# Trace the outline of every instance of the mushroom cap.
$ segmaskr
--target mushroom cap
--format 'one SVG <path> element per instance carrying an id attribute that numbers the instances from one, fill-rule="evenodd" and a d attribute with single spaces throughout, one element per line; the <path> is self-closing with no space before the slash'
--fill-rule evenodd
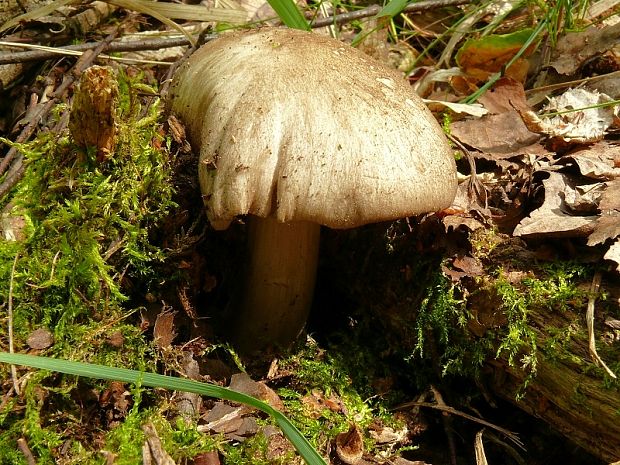
<path id="1" fill-rule="evenodd" d="M 311 221 L 333 228 L 350 228 L 369 223 L 395 219 L 448 207 L 454 199 L 457 185 L 454 157 L 442 129 L 429 111 L 402 76 L 359 51 L 337 40 L 316 34 L 284 28 L 269 28 L 251 32 L 227 34 L 201 47 L 176 73 L 171 91 L 171 108 L 185 124 L 191 144 L 200 150 L 199 177 L 208 216 L 215 229 L 226 229 L 234 216 L 249 214 L 265 217 L 272 215 L 282 222 Z"/>

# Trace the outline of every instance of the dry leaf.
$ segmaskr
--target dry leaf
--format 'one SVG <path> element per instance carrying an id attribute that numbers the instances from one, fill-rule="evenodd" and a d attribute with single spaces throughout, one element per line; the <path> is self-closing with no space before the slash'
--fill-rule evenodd
<path id="1" fill-rule="evenodd" d="M 491 113 L 476 121 L 467 120 L 453 123 L 452 128 L 452 134 L 462 142 L 483 153 L 473 155 L 491 160 L 505 159 L 524 154 L 540 156 L 548 152 L 539 143 L 542 139 L 539 135 L 528 130 L 517 110 L 526 111 L 530 109 L 527 103 L 524 89 L 521 83 L 509 78 L 502 78 L 487 92 L 478 100 Z"/>
<path id="2" fill-rule="evenodd" d="M 197 454 L 193 459 L 193 465 L 220 465 L 221 463 L 219 457 L 218 451 L 211 451 Z"/>
<path id="3" fill-rule="evenodd" d="M 336 451 L 339 458 L 345 463 L 349 465 L 354 465 L 359 463 L 362 458 L 364 450 L 363 445 L 363 437 L 358 425 L 353 424 L 347 432 L 339 433 L 336 437 Z"/>
<path id="4" fill-rule="evenodd" d="M 369 430 L 369 434 L 374 441 L 378 444 L 394 444 L 403 443 L 407 441 L 409 432 L 407 426 L 403 426 L 400 430 L 395 430 L 391 427 L 387 427 L 382 425 L 371 425 Z"/>
<path id="5" fill-rule="evenodd" d="M 577 183 L 573 177 L 559 173 L 549 172 L 549 178 L 544 180 L 545 198 L 543 205 L 521 221 L 513 232 L 513 236 L 528 236 L 532 237 L 545 236 L 550 238 L 569 237 L 586 237 L 593 231 L 594 225 L 597 220 L 597 216 L 578 216 L 570 214 L 564 200 L 566 190 L 575 190 Z"/>
<path id="6" fill-rule="evenodd" d="M 561 74 L 569 75 L 575 73 L 589 58 L 606 51 L 617 45 L 620 34 L 620 22 L 618 24 L 600 29 L 595 26 L 591 26 L 585 30 L 566 34 L 558 43 L 554 50 L 550 64 L 554 68 Z"/>
<path id="7" fill-rule="evenodd" d="M 266 457 L 269 461 L 269 463 L 282 463 L 283 458 L 290 455 L 294 450 L 292 443 L 278 430 L 267 427 L 262 430 L 263 432 L 268 439 Z"/>
<path id="8" fill-rule="evenodd" d="M 174 317 L 176 312 L 165 308 L 161 313 L 159 313 L 156 319 L 154 327 L 154 343 L 160 348 L 169 347 L 176 336 L 176 333 L 174 327 Z"/>
<path id="9" fill-rule="evenodd" d="M 525 91 L 522 83 L 507 77 L 503 77 L 496 82 L 494 86 L 480 97 L 479 102 L 490 112 L 496 114 L 512 112 L 517 108 L 524 109 L 531 109 L 527 102 Z"/>
<path id="10" fill-rule="evenodd" d="M 28 345 L 31 349 L 39 350 L 46 349 L 52 346 L 54 342 L 54 338 L 50 331 L 43 328 L 39 328 L 31 332 L 26 341 Z"/>
<path id="11" fill-rule="evenodd" d="M 143 454 L 143 465 L 176 465 L 174 461 L 166 451 L 163 446 L 155 428 L 152 423 L 148 423 L 142 426 L 142 429 L 146 436 L 146 440 L 142 448 Z"/>
<path id="12" fill-rule="evenodd" d="M 481 117 L 489 112 L 479 104 L 465 104 L 449 102 L 440 100 L 428 99 L 422 99 L 424 103 L 430 106 L 436 105 L 441 107 L 445 107 L 456 113 L 462 114 L 466 114 L 477 117 Z"/>
<path id="13" fill-rule="evenodd" d="M 609 249 L 604 256 L 604 260 L 605 259 L 615 262 L 616 266 L 616 271 L 620 272 L 620 239 L 617 239 Z"/>
<path id="14" fill-rule="evenodd" d="M 484 270 L 482 264 L 476 258 L 469 256 L 462 256 L 456 257 L 453 261 L 453 265 L 455 268 L 464 272 L 466 276 L 480 276 L 484 274 Z"/>
<path id="15" fill-rule="evenodd" d="M 592 179 L 606 180 L 613 178 L 620 177 L 620 145 L 615 144 L 608 141 L 600 141 L 593 144 L 572 152 L 563 156 L 553 163 L 554 166 L 558 165 L 565 166 L 573 164 L 577 166 L 582 175 Z"/>
<path id="16" fill-rule="evenodd" d="M 333 394 L 328 398 L 320 391 L 315 389 L 311 391 L 312 392 L 301 399 L 302 404 L 306 407 L 306 414 L 312 418 L 318 418 L 323 415 L 323 411 L 327 409 L 336 412 L 342 412 L 344 407 L 340 399 Z"/>
<path id="17" fill-rule="evenodd" d="M 420 461 L 416 460 L 417 461 L 412 461 L 405 459 L 401 457 L 398 457 L 393 461 L 393 465 L 432 465 L 424 461 Z"/>
<path id="18" fill-rule="evenodd" d="M 247 373 L 235 373 L 231 378 L 229 388 L 238 392 L 244 393 L 266 402 L 276 409 L 281 410 L 285 409 L 282 401 L 275 391 L 261 382 L 257 382 L 251 379 Z"/>
<path id="19" fill-rule="evenodd" d="M 595 225 L 594 231 L 588 238 L 588 245 L 592 246 L 603 243 L 609 239 L 614 239 L 620 235 L 620 178 L 606 184 L 607 186 L 601 197 L 599 207 L 601 214 Z"/>
<path id="20" fill-rule="evenodd" d="M 199 425 L 199 431 L 213 431 L 217 433 L 232 433 L 236 431 L 242 426 L 243 422 L 242 415 L 248 411 L 246 407 L 234 407 L 222 402 L 217 402 L 211 410 L 205 416 L 206 425 Z"/>
<path id="21" fill-rule="evenodd" d="M 25 231 L 26 227 L 26 218 L 18 212 L 21 211 L 10 201 L 0 212 L 0 238 L 6 241 L 12 242 L 16 241 L 20 242 L 26 240 L 26 235 Z"/>
<path id="22" fill-rule="evenodd" d="M 600 201 L 605 188 L 605 183 L 597 183 L 593 184 L 588 184 L 580 186 L 576 186 L 574 189 L 570 188 L 566 188 L 564 192 L 564 201 L 570 213 L 583 216 L 596 214 L 598 211 Z"/>
<path id="23" fill-rule="evenodd" d="M 601 140 L 617 116 L 617 108 L 612 106 L 592 108 L 589 107 L 608 103 L 612 101 L 611 97 L 595 91 L 579 88 L 577 89 L 570 89 L 557 97 L 551 97 L 540 116 L 531 111 L 520 110 L 520 113 L 526 126 L 530 131 L 547 136 L 556 150 L 576 143 L 580 144 L 591 143 Z M 545 113 L 552 113 L 546 117 Z"/>

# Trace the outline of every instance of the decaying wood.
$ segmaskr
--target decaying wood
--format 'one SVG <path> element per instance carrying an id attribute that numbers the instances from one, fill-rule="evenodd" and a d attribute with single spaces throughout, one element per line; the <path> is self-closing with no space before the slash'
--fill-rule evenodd
<path id="1" fill-rule="evenodd" d="M 595 369 L 589 353 L 589 345 L 585 327 L 585 315 L 580 315 L 569 310 L 551 312 L 533 308 L 528 316 L 529 326 L 536 331 L 539 347 L 544 347 L 552 338 L 549 329 L 574 327 L 578 331 L 576 336 L 572 337 L 566 353 L 555 358 L 550 354 L 539 354 L 536 375 L 529 383 L 522 397 L 520 393 L 527 376 L 519 367 L 510 366 L 506 357 L 489 360 L 488 365 L 492 370 L 493 376 L 489 378 L 490 387 L 494 393 L 546 422 L 559 432 L 594 455 L 609 462 L 620 459 L 620 423 L 617 418 L 620 407 L 620 396 L 616 387 L 606 385 L 601 369 Z"/>
<path id="2" fill-rule="evenodd" d="M 537 365 L 535 376 L 529 378 L 529 372 L 521 367 L 522 356 L 530 354 L 526 346 L 509 362 L 509 354 L 504 351 L 496 359 L 496 353 L 509 322 L 502 308 L 503 302 L 490 278 L 486 285 L 481 278 L 467 280 L 463 285 L 470 319 L 465 329 L 465 339 L 473 341 L 490 336 L 496 348 L 488 352 L 481 380 L 491 395 L 508 401 L 528 413 L 546 422 L 553 429 L 594 456 L 612 463 L 620 458 L 620 423 L 618 419 L 620 400 L 617 383 L 595 364 L 590 356 L 586 317 L 587 296 L 574 304 L 568 301 L 563 309 L 535 306 L 527 309 L 527 329 L 534 333 L 537 347 L 536 357 Z M 380 254 L 381 247 L 369 237 L 380 234 L 381 229 L 378 225 L 376 230 L 359 231 L 359 237 L 347 244 L 340 236 L 338 245 L 349 260 L 344 268 L 350 268 L 355 277 L 345 275 L 338 287 L 354 301 L 363 302 L 363 307 L 377 315 L 377 321 L 385 330 L 378 331 L 385 339 L 384 345 L 411 353 L 419 341 L 415 325 L 421 302 L 427 294 L 431 280 L 418 270 L 408 279 L 407 270 L 418 255 L 413 247 L 419 239 L 405 238 L 388 261 Z M 602 359 L 614 370 L 613 338 L 617 330 L 602 327 L 608 313 L 615 315 L 620 289 L 614 287 L 615 274 L 604 275 L 600 291 L 609 297 L 595 312 L 595 331 L 597 347 Z M 511 266 L 505 262 L 507 257 L 524 261 L 533 259 L 534 253 L 512 239 L 507 239 L 493 250 L 495 255 L 487 259 L 495 266 Z M 534 277 L 534 266 L 525 265 L 525 271 L 514 271 L 513 276 Z M 436 346 L 432 328 L 427 328 L 425 345 Z M 434 357 L 439 348 L 427 348 L 424 357 Z M 420 240 L 432 234 L 425 229 L 418 232 Z M 589 290 L 591 284 L 587 278 L 579 286 Z M 528 432 L 516 429 L 516 433 L 525 439 Z M 351 256 L 360 261 L 351 263 Z M 367 253 L 359 253 L 364 246 Z M 497 426 L 507 427 L 500 422 Z"/>

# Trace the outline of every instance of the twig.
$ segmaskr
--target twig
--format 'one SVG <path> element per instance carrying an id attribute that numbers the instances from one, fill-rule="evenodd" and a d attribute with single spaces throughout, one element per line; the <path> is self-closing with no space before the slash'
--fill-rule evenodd
<path id="1" fill-rule="evenodd" d="M 503 434 L 507 437 L 523 450 L 525 450 L 524 445 L 518 437 L 517 434 L 499 426 L 493 424 L 483 419 L 478 418 L 445 405 L 439 405 L 435 403 L 421 402 L 412 401 L 398 406 L 393 410 L 403 410 L 414 406 L 430 408 L 442 411 L 465 418 L 469 420 L 483 425 L 493 429 Z"/>
<path id="2" fill-rule="evenodd" d="M 44 60 L 53 58 L 59 55 L 73 55 L 90 50 L 98 46 L 101 42 L 90 42 L 82 44 L 65 46 L 63 47 L 47 47 L 35 46 L 41 49 L 22 52 L 6 52 L 0 54 L 0 64 L 19 63 Z M 184 37 L 171 38 L 149 39 L 123 42 L 119 41 L 112 42 L 106 50 L 108 53 L 153 50 L 189 45 L 189 40 Z M 33 45 L 7 42 L 0 41 L 0 46 L 18 47 L 27 48 Z M 209 40 L 218 36 L 213 35 L 209 35 Z"/>
<path id="3" fill-rule="evenodd" d="M 56 57 L 58 55 L 73 55 L 98 47 L 99 41 L 56 48 L 46 47 L 41 50 L 22 52 L 10 52 L 0 53 L 0 64 L 19 63 L 44 60 Z M 110 43 L 107 49 L 108 52 L 122 52 L 152 50 L 190 45 L 189 39 L 185 37 L 152 39 L 122 42 L 118 41 Z M 360 10 L 317 19 L 311 24 L 311 28 L 318 28 L 351 22 L 360 19 L 374 16 L 381 11 L 382 5 L 373 5 Z M 472 0 L 427 0 L 407 5 L 402 11 L 409 13 L 429 10 L 442 7 L 463 5 L 468 3 Z M 25 47 L 28 45 L 8 42 L 0 42 L 0 45 L 15 47 Z M 204 37 L 204 42 L 217 38 L 216 34 L 209 34 Z"/>
<path id="4" fill-rule="evenodd" d="M 17 440 L 17 444 L 20 451 L 21 451 L 25 458 L 28 465 L 36 465 L 36 460 L 29 447 L 25 439 L 22 437 Z"/>
<path id="5" fill-rule="evenodd" d="M 316 19 L 311 25 L 312 28 L 326 27 L 335 24 L 344 24 L 355 20 L 374 16 L 381 11 L 383 7 L 379 5 L 373 5 L 357 11 L 335 15 L 330 17 Z M 470 0 L 427 0 L 414 3 L 408 4 L 402 11 L 407 13 L 430 10 L 443 7 L 452 6 L 457 6 L 470 3 Z"/>
<path id="6" fill-rule="evenodd" d="M 586 320 L 589 342 L 589 349 L 590 355 L 595 363 L 597 365 L 601 367 L 607 372 L 609 376 L 615 379 L 618 377 L 615 374 L 605 363 L 597 353 L 594 330 L 594 315 L 596 296 L 600 287 L 602 276 L 600 271 L 597 271 L 593 278 L 591 286 L 586 315 Z"/>
<path id="7" fill-rule="evenodd" d="M 9 353 L 14 353 L 13 321 L 13 289 L 15 272 L 18 259 L 20 253 L 16 253 L 12 267 L 9 285 L 8 306 L 7 314 L 8 324 L 8 335 Z M 17 395 L 20 395 L 20 392 L 17 377 L 16 365 L 11 365 L 11 373 L 14 389 Z"/>
<path id="8" fill-rule="evenodd" d="M 575 87 L 581 84 L 588 82 L 595 82 L 599 80 L 606 79 L 616 78 L 620 77 L 620 71 L 615 71 L 610 73 L 594 76 L 576 80 L 567 81 L 555 84 L 533 88 L 525 91 L 526 96 L 533 94 L 540 93 L 544 93 L 547 95 L 552 91 L 559 89 L 570 87 Z"/>
<path id="9" fill-rule="evenodd" d="M 482 438 L 483 433 L 485 429 L 482 429 L 476 434 L 474 448 L 475 449 L 476 463 L 478 465 L 488 465 L 488 461 L 487 461 L 483 443 Z"/>
<path id="10" fill-rule="evenodd" d="M 105 40 L 99 43 L 95 49 L 87 51 L 78 59 L 73 68 L 72 72 L 65 75 L 62 82 L 56 90 L 50 94 L 50 100 L 44 103 L 39 110 L 32 116 L 30 121 L 24 128 L 20 134 L 16 139 L 16 143 L 22 143 L 28 140 L 38 126 L 40 121 L 51 109 L 59 100 L 73 83 L 85 69 L 91 66 L 96 57 L 105 50 L 107 46 L 114 38 L 116 34 L 110 34 Z M 17 147 L 13 146 L 7 153 L 0 166 L 5 167 L 12 162 L 9 172 L 0 186 L 0 199 L 10 191 L 13 187 L 23 176 L 25 169 L 23 162 L 23 155 L 18 153 Z M 0 176 L 5 172 L 0 170 Z"/>
<path id="11" fill-rule="evenodd" d="M 488 196 L 486 188 L 479 179 L 477 174 L 477 170 L 474 157 L 468 149 L 457 139 L 448 133 L 448 138 L 464 153 L 470 168 L 470 177 L 468 181 L 468 192 L 471 196 L 472 191 L 476 196 L 478 201 L 484 201 L 484 208 L 488 208 Z"/>
<path id="12" fill-rule="evenodd" d="M 456 450 L 452 425 L 452 417 L 444 414 L 442 417 L 442 421 L 446 435 L 448 440 L 448 444 L 450 452 L 450 461 L 451 465 L 457 465 Z M 436 403 L 440 406 L 447 407 L 447 405 L 444 401 L 442 395 L 438 389 L 431 385 L 430 388 L 433 394 Z"/>

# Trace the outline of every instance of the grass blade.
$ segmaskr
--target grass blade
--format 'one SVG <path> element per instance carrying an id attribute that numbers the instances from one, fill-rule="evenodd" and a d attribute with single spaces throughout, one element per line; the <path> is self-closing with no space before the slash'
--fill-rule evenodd
<path id="1" fill-rule="evenodd" d="M 405 7 L 410 2 L 407 0 L 391 0 L 376 14 L 377 18 L 386 17 L 386 16 L 391 18 L 399 14 Z"/>
<path id="2" fill-rule="evenodd" d="M 309 24 L 297 6 L 294 0 L 268 0 L 268 2 L 278 15 L 279 17 L 285 25 L 291 28 L 310 31 L 310 27 Z"/>
<path id="3" fill-rule="evenodd" d="M 223 399 L 248 405 L 264 412 L 273 417 L 278 425 L 308 465 L 326 465 L 325 461 L 286 416 L 268 404 L 248 395 L 227 388 L 188 379 L 172 377 L 158 374 L 114 367 L 21 354 L 13 354 L 0 352 L 0 362 L 17 365 L 22 365 L 40 369 L 85 377 L 134 383 L 138 382 L 144 386 L 187 392 Z"/>

